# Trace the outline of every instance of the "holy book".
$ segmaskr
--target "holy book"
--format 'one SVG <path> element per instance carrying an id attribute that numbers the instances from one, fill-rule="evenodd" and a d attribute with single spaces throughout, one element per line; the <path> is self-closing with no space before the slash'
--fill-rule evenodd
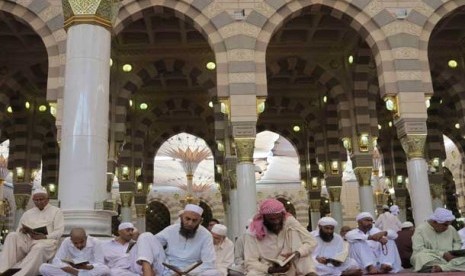
<path id="1" fill-rule="evenodd" d="M 85 259 L 81 258 L 67 258 L 65 259 L 61 259 L 61 261 L 70 265 L 74 267 L 76 266 L 80 266 L 89 264 L 89 261 Z"/>
<path id="2" fill-rule="evenodd" d="M 264 257 L 263 258 L 263 259 L 268 261 L 272 263 L 280 266 L 281 267 L 285 266 L 286 265 L 292 260 L 293 260 L 296 255 L 296 253 L 295 252 L 286 258 L 280 256 L 276 259 L 272 259 Z"/>
<path id="3" fill-rule="evenodd" d="M 22 223 L 22 227 L 28 235 L 29 234 L 41 234 L 48 235 L 48 231 L 46 225 L 47 224 L 30 224 Z"/>
<path id="4" fill-rule="evenodd" d="M 188 275 L 189 271 L 190 272 L 197 267 L 202 264 L 202 261 L 198 261 L 186 267 L 182 268 L 176 267 L 178 266 L 171 265 L 167 263 L 162 263 L 164 266 L 176 273 L 176 275 L 180 276 L 183 275 Z"/>

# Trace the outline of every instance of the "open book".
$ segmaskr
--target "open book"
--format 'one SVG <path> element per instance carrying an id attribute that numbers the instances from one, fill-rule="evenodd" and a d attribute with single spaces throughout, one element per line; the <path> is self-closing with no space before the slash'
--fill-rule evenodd
<path id="1" fill-rule="evenodd" d="M 79 258 L 67 258 L 65 259 L 61 259 L 61 261 L 70 265 L 74 267 L 75 266 L 80 266 L 89 264 L 89 261 L 85 259 Z"/>
<path id="2" fill-rule="evenodd" d="M 162 263 L 163 265 L 176 273 L 176 275 L 180 276 L 181 275 L 189 275 L 188 273 L 197 267 L 202 264 L 202 261 L 198 261 L 188 266 L 183 268 L 179 268 L 175 266 L 171 265 L 167 263 Z"/>
<path id="3" fill-rule="evenodd" d="M 457 250 L 452 250 L 448 252 L 454 256 L 458 257 L 462 257 L 465 256 L 465 249 L 461 249 Z"/>
<path id="4" fill-rule="evenodd" d="M 29 234 L 36 234 L 40 233 L 41 234 L 48 235 L 48 233 L 47 228 L 45 224 L 34 224 L 28 225 L 24 223 L 23 222 L 22 227 L 28 235 Z"/>
<path id="5" fill-rule="evenodd" d="M 2 273 L 0 273 L 0 276 L 11 276 L 15 274 L 16 273 L 22 269 L 19 268 L 11 268 L 7 270 Z"/>
<path id="6" fill-rule="evenodd" d="M 295 252 L 286 258 L 280 256 L 276 259 L 271 259 L 264 257 L 263 258 L 263 259 L 268 261 L 274 264 L 276 264 L 280 266 L 281 267 L 285 266 L 287 264 L 292 260 L 293 260 L 296 255 L 296 253 Z"/>

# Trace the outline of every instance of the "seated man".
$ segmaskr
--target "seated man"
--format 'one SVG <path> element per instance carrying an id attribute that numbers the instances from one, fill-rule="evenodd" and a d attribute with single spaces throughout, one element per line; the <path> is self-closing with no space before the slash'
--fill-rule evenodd
<path id="1" fill-rule="evenodd" d="M 317 243 L 313 237 L 293 216 L 286 212 L 284 205 L 279 201 L 275 199 L 267 199 L 260 204 L 259 211 L 254 217 L 248 232 L 245 236 L 244 250 L 245 264 L 248 272 L 247 275 L 267 275 L 277 273 L 281 275 L 316 275 L 313 261 L 309 256 L 311 252 L 315 247 Z M 290 256 L 295 253 L 294 259 L 283 266 L 275 265 L 265 259 L 271 259 L 286 258 Z"/>
<path id="2" fill-rule="evenodd" d="M 40 273 L 44 276 L 54 276 L 65 275 L 65 273 L 73 275 L 78 275 L 79 273 L 94 276 L 102 276 L 111 274 L 109 268 L 103 264 L 103 259 L 97 259 L 102 257 L 102 254 L 97 252 L 100 249 L 98 245 L 99 241 L 96 238 L 88 236 L 83 228 L 73 228 L 70 233 L 70 237 L 65 238 L 61 244 L 53 260 L 52 264 L 43 263 L 40 267 Z M 80 260 L 86 263 L 75 265 L 62 261 L 65 260 Z"/>
<path id="3" fill-rule="evenodd" d="M 456 219 L 451 211 L 443 208 L 437 208 L 427 221 L 416 228 L 412 239 L 413 253 L 411 258 L 411 262 L 415 271 L 426 272 L 459 271 L 465 271 L 465 257 L 452 254 L 450 250 L 457 250 L 461 248 L 461 240 L 456 230 L 450 224 Z"/>
<path id="4" fill-rule="evenodd" d="M 348 232 L 345 237 L 350 244 L 349 254 L 351 258 L 355 259 L 358 264 L 367 274 L 390 273 L 397 273 L 402 270 L 400 257 L 394 241 L 397 237 L 397 233 L 392 230 L 383 231 L 373 226 L 373 216 L 368 212 L 362 212 L 356 216 L 358 227 Z"/>
<path id="5" fill-rule="evenodd" d="M 404 268 L 411 268 L 412 266 L 410 262 L 410 259 L 413 251 L 412 246 L 412 237 L 414 233 L 415 228 L 412 222 L 407 221 L 401 224 L 401 226 L 402 230 L 397 232 L 398 237 L 395 241 L 398 249 L 401 260 L 402 266 Z"/>
<path id="6" fill-rule="evenodd" d="M 213 239 L 216 257 L 216 266 L 223 276 L 227 276 L 227 271 L 228 267 L 234 263 L 234 243 L 230 239 L 226 237 L 227 233 L 227 227 L 221 224 L 216 224 L 212 227 L 211 232 Z"/>
<path id="7" fill-rule="evenodd" d="M 0 272 L 3 272 L 13 267 L 22 269 L 14 275 L 18 276 L 27 276 L 39 274 L 39 268 L 42 263 L 46 262 L 52 258 L 56 252 L 58 241 L 62 235 L 64 230 L 64 218 L 61 210 L 58 208 L 49 204 L 49 198 L 46 190 L 41 187 L 32 191 L 32 199 L 35 206 L 24 213 L 21 218 L 16 232 L 12 232 L 7 235 L 3 249 L 0 255 Z M 31 229 L 23 226 L 28 226 L 37 225 L 46 226 L 47 234 L 39 233 L 31 230 Z"/>
<path id="8" fill-rule="evenodd" d="M 201 261 L 202 263 L 188 274 L 190 275 L 207 276 L 221 276 L 221 273 L 216 269 L 215 260 L 215 251 L 212 236 L 208 230 L 201 225 L 203 209 L 197 205 L 191 204 L 187 204 L 182 215 L 180 224 L 174 224 L 167 227 L 156 235 L 149 233 L 144 233 L 139 236 L 138 243 L 138 251 L 137 258 L 138 264 L 142 265 L 144 276 L 153 275 L 155 272 L 151 266 L 156 262 L 164 262 L 182 269 Z M 165 268 L 161 274 L 154 274 L 157 275 L 174 275 L 172 270 Z M 158 253 L 163 252 L 162 247 L 165 248 L 166 259 Z"/>
<path id="9" fill-rule="evenodd" d="M 209 221 L 207 229 L 211 232 L 211 228 L 212 229 L 214 225 L 219 224 L 220 224 L 219 220 L 214 218 L 213 218 Z"/>
<path id="10" fill-rule="evenodd" d="M 330 217 L 323 217 L 318 222 L 318 230 L 313 231 L 312 233 L 315 237 L 318 243 L 316 249 L 312 252 L 312 256 L 315 261 L 317 274 L 321 276 L 324 275 L 332 276 L 347 275 L 362 275 L 362 271 L 354 260 L 349 257 L 348 244 L 344 241 L 340 235 L 334 233 L 334 229 L 337 225 L 337 221 Z"/>

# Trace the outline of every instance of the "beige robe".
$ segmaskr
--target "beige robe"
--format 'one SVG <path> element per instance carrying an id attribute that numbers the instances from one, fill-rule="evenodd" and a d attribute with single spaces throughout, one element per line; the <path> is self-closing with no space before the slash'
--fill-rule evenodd
<path id="1" fill-rule="evenodd" d="M 305 275 L 311 272 L 315 272 L 314 262 L 310 256 L 313 249 L 316 247 L 317 243 L 313 236 L 293 217 L 291 216 L 285 218 L 283 230 L 277 235 L 268 232 L 264 239 L 259 240 L 249 232 L 245 237 L 244 249 L 245 265 L 249 276 L 257 276 L 268 275 L 268 268 L 273 265 L 262 258 L 274 259 L 278 258 L 280 254 L 291 253 L 297 251 L 300 253 L 300 258 L 294 261 L 293 264 L 287 273 L 282 275 L 296 276 L 297 275 Z"/>
<path id="2" fill-rule="evenodd" d="M 227 270 L 229 266 L 233 265 L 234 261 L 234 244 L 231 240 L 226 237 L 223 242 L 219 245 L 215 245 L 216 262 L 216 266 L 223 276 L 227 276 Z"/>

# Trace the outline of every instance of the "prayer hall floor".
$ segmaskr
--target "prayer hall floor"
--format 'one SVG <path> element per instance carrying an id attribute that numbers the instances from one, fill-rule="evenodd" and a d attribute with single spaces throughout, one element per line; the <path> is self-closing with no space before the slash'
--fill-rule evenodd
<path id="1" fill-rule="evenodd" d="M 432 273 L 417 273 L 413 272 L 410 270 L 405 270 L 399 273 L 402 276 L 414 276 L 412 275 L 421 276 L 454 276 L 465 275 L 465 273 L 463 272 L 450 272 Z M 382 275 L 387 276 L 387 275 L 392 276 L 397 274 L 376 274 L 378 275 Z"/>

